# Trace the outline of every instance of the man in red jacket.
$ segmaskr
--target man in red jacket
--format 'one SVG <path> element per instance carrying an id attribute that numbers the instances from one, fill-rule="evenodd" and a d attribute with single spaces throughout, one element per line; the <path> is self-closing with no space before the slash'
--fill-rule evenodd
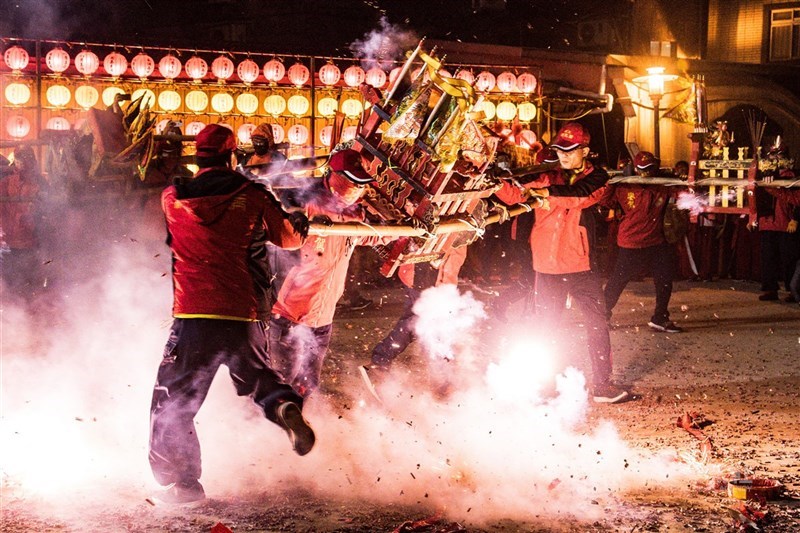
<path id="1" fill-rule="evenodd" d="M 221 364 L 227 366 L 238 394 L 250 396 L 267 418 L 286 430 L 298 455 L 308 454 L 314 444 L 316 436 L 301 414 L 302 398 L 270 369 L 266 350 L 265 321 L 269 311 L 266 305 L 269 286 L 264 259 L 266 241 L 285 248 L 299 248 L 304 242 L 308 225 L 306 217 L 299 213 L 286 213 L 267 190 L 231 169 L 231 156 L 235 146 L 234 134 L 222 125 L 213 124 L 204 128 L 196 137 L 198 171 L 193 178 L 166 188 L 162 194 L 162 207 L 166 218 L 168 234 L 167 241 L 172 251 L 173 311 L 174 320 L 158 372 L 151 403 L 150 465 L 156 480 L 167 487 L 157 498 L 170 503 L 185 503 L 203 499 L 200 450 L 194 419 Z"/>
<path id="2" fill-rule="evenodd" d="M 671 321 L 668 307 L 672 291 L 675 259 L 673 246 L 667 243 L 664 233 L 664 217 L 671 193 L 666 187 L 621 184 L 608 187 L 600 203 L 610 208 L 619 209 L 622 214 L 617 233 L 618 254 L 604 291 L 607 312 L 609 317 L 622 292 L 630 280 L 647 269 L 652 272 L 656 295 L 655 310 L 647 326 L 657 331 L 676 333 L 683 331 Z M 660 167 L 660 161 L 651 152 L 641 151 L 634 158 L 634 172 L 643 177 L 655 175 Z"/>
<path id="3" fill-rule="evenodd" d="M 629 397 L 630 393 L 611 382 L 612 366 L 610 341 L 601 281 L 592 264 L 596 219 L 591 209 L 596 203 L 609 177 L 604 170 L 594 167 L 588 159 L 590 134 L 580 123 L 571 122 L 563 126 L 549 147 L 557 152 L 561 169 L 549 176 L 548 183 L 531 182 L 521 190 L 506 184 L 496 195 L 506 203 L 518 203 L 526 198 L 530 191 L 546 197 L 542 207 L 536 209 L 536 220 L 531 235 L 533 266 L 536 276 L 535 294 L 537 314 L 547 331 L 557 328 L 569 295 L 582 311 L 592 369 L 592 396 L 596 403 L 617 403 Z M 533 189 L 545 185 L 544 189 Z"/>

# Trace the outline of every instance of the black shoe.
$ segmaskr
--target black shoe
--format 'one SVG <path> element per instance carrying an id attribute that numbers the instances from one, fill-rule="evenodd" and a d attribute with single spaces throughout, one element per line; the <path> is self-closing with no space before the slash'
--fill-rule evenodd
<path id="1" fill-rule="evenodd" d="M 649 321 L 648 325 L 651 329 L 662 332 L 673 333 L 679 333 L 684 331 L 683 329 L 676 325 L 671 321 L 667 321 L 662 323 L 658 323 L 653 321 Z"/>
<path id="2" fill-rule="evenodd" d="M 787 303 L 794 303 L 798 301 L 791 294 L 785 297 L 784 297 L 783 301 Z"/>
<path id="3" fill-rule="evenodd" d="M 173 483 L 155 495 L 155 498 L 165 503 L 174 504 L 185 504 L 200 501 L 206 498 L 203 487 L 198 480 L 193 481 Z"/>
<path id="4" fill-rule="evenodd" d="M 351 302 L 346 306 L 351 310 L 361 310 L 369 307 L 373 304 L 372 300 L 364 298 L 363 296 L 359 296 Z"/>
<path id="5" fill-rule="evenodd" d="M 764 293 L 760 295 L 758 299 L 761 301 L 775 301 L 779 299 L 778 293 L 776 292 L 764 292 Z"/>
<path id="6" fill-rule="evenodd" d="M 304 418 L 300 408 L 295 402 L 285 402 L 279 405 L 276 413 L 278 422 L 286 431 L 290 439 L 294 450 L 298 455 L 303 456 L 310 452 L 315 443 L 315 435 L 312 429 Z"/>
<path id="7" fill-rule="evenodd" d="M 593 400 L 597 403 L 608 403 L 613 404 L 618 403 L 630 397 L 630 395 L 628 391 L 617 386 L 611 383 L 607 383 L 602 385 L 598 385 L 593 388 Z"/>

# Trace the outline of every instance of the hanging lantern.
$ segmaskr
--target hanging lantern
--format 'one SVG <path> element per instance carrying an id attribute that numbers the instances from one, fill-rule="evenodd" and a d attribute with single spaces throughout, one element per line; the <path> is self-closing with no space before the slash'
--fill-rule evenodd
<path id="1" fill-rule="evenodd" d="M 484 72 L 479 73 L 476 79 L 475 85 L 478 91 L 482 92 L 486 92 L 490 91 L 494 88 L 496 84 L 496 80 L 495 76 L 491 73 L 487 71 L 482 71 Z"/>
<path id="2" fill-rule="evenodd" d="M 19 106 L 28 103 L 31 97 L 31 90 L 25 83 L 11 83 L 6 86 L 4 93 L 7 102 L 12 105 Z"/>
<path id="3" fill-rule="evenodd" d="M 70 128 L 70 123 L 66 118 L 62 117 L 52 117 L 46 122 L 45 129 L 49 130 L 64 131 L 68 131 Z"/>
<path id="4" fill-rule="evenodd" d="M 496 110 L 496 114 L 499 119 L 505 121 L 511 121 L 516 116 L 517 112 L 517 108 L 515 104 L 511 102 L 507 101 L 503 101 L 497 105 Z"/>
<path id="5" fill-rule="evenodd" d="M 277 59 L 272 59 L 265 64 L 263 68 L 263 72 L 266 79 L 271 83 L 276 83 L 280 81 L 285 75 L 286 71 L 285 67 L 281 61 Z"/>
<path id="6" fill-rule="evenodd" d="M 88 85 L 83 85 L 76 88 L 75 93 L 75 100 L 78 105 L 85 110 L 87 110 L 95 106 L 99 100 L 99 93 L 95 87 Z"/>
<path id="7" fill-rule="evenodd" d="M 117 78 L 123 75 L 127 69 L 128 65 L 127 59 L 121 54 L 115 51 L 113 51 L 104 58 L 103 65 L 105 72 L 114 78 Z"/>
<path id="8" fill-rule="evenodd" d="M 85 76 L 90 76 L 96 72 L 100 64 L 98 56 L 89 50 L 83 50 L 75 56 L 74 64 L 79 73 L 83 74 Z"/>
<path id="9" fill-rule="evenodd" d="M 155 63 L 152 57 L 142 52 L 132 58 L 131 63 L 131 70 L 136 76 L 142 80 L 144 80 L 154 72 L 155 67 Z"/>
<path id="10" fill-rule="evenodd" d="M 534 92 L 537 86 L 537 81 L 536 77 L 532 74 L 526 72 L 521 74 L 517 78 L 517 87 L 519 91 L 528 94 Z"/>
<path id="11" fill-rule="evenodd" d="M 341 74 L 340 69 L 336 65 L 331 62 L 329 62 L 319 69 L 319 76 L 320 80 L 324 85 L 329 86 L 335 85 L 340 80 Z"/>
<path id="12" fill-rule="evenodd" d="M 380 88 L 384 86 L 386 82 L 387 78 L 386 74 L 381 68 L 376 66 L 377 67 L 373 67 L 366 72 L 365 79 L 368 84 L 376 88 Z"/>
<path id="13" fill-rule="evenodd" d="M 241 81 L 248 85 L 255 81 L 259 77 L 260 70 L 257 64 L 252 60 L 248 58 L 241 62 L 237 67 L 237 75 Z"/>
<path id="14" fill-rule="evenodd" d="M 207 61 L 196 55 L 188 59 L 184 67 L 187 75 L 195 81 L 198 82 L 204 78 L 208 71 L 208 66 Z"/>
<path id="15" fill-rule="evenodd" d="M 296 116 L 304 116 L 308 111 L 310 107 L 310 103 L 306 97 L 301 95 L 293 95 L 288 99 L 287 105 L 289 112 Z"/>
<path id="16" fill-rule="evenodd" d="M 537 114 L 537 108 L 533 103 L 529 102 L 523 102 L 518 105 L 517 109 L 519 120 L 522 122 L 529 122 L 535 119 Z"/>
<path id="17" fill-rule="evenodd" d="M 342 112 L 347 116 L 351 118 L 358 117 L 363 111 L 363 107 L 360 101 L 353 99 L 347 99 L 342 103 L 341 108 Z"/>
<path id="18" fill-rule="evenodd" d="M 484 116 L 483 120 L 487 120 L 488 121 L 493 120 L 496 114 L 496 107 L 491 101 L 487 100 L 483 100 L 477 107 L 477 109 L 484 112 Z"/>
<path id="19" fill-rule="evenodd" d="M 135 101 L 142 95 L 142 99 L 140 105 L 140 109 L 145 108 L 151 108 L 155 104 L 157 99 L 155 93 L 151 89 L 145 88 L 140 88 L 133 92 L 131 96 L 131 101 Z"/>
<path id="20" fill-rule="evenodd" d="M 397 67 L 393 69 L 392 69 L 389 74 L 389 82 L 390 84 L 394 82 L 397 78 L 402 70 L 402 67 Z"/>
<path id="21" fill-rule="evenodd" d="M 357 87 L 361 85 L 365 81 L 366 77 L 364 70 L 360 66 L 356 65 L 352 65 L 345 70 L 344 75 L 345 83 L 350 87 Z"/>
<path id="22" fill-rule="evenodd" d="M 303 85 L 308 81 L 310 74 L 308 68 L 301 63 L 297 62 L 288 69 L 288 75 L 289 79 L 293 85 L 299 87 Z"/>
<path id="23" fill-rule="evenodd" d="M 45 63 L 49 70 L 55 73 L 60 74 L 67 70 L 71 61 L 69 54 L 64 50 L 59 47 L 51 50 L 45 55 Z"/>
<path id="24" fill-rule="evenodd" d="M 524 148 L 530 149 L 534 146 L 537 141 L 537 137 L 535 133 L 529 129 L 523 129 L 516 137 L 516 144 Z"/>
<path id="25" fill-rule="evenodd" d="M 23 116 L 19 115 L 16 115 L 9 118 L 6 123 L 6 130 L 9 135 L 14 138 L 19 139 L 26 137 L 29 134 L 31 127 L 29 120 Z"/>
<path id="26" fill-rule="evenodd" d="M 24 48 L 15 45 L 7 49 L 4 54 L 4 60 L 7 66 L 14 72 L 18 72 L 26 68 L 29 63 L 29 54 Z"/>
<path id="27" fill-rule="evenodd" d="M 303 125 L 299 124 L 295 124 L 288 130 L 287 137 L 290 143 L 294 145 L 304 145 L 308 140 L 309 136 L 309 132 L 307 128 Z"/>
<path id="28" fill-rule="evenodd" d="M 475 76 L 471 70 L 461 69 L 456 72 L 456 78 L 460 79 L 465 81 L 471 85 L 475 83 Z"/>
<path id="29" fill-rule="evenodd" d="M 182 65 L 179 59 L 172 54 L 168 54 L 159 61 L 158 70 L 162 77 L 169 80 L 173 80 L 179 76 L 182 69 Z"/>
<path id="30" fill-rule="evenodd" d="M 194 121 L 187 124 L 185 130 L 185 134 L 189 136 L 196 136 L 206 125 L 202 122 L 198 121 Z"/>
<path id="31" fill-rule="evenodd" d="M 285 131 L 283 127 L 277 124 L 271 124 L 273 132 L 273 137 L 276 143 L 282 143 L 285 137 Z"/>
<path id="32" fill-rule="evenodd" d="M 333 127 L 329 125 L 322 128 L 319 134 L 319 138 L 322 145 L 329 148 L 332 146 L 332 141 Z"/>
<path id="33" fill-rule="evenodd" d="M 242 144 L 248 144 L 250 141 L 252 133 L 256 128 L 256 125 L 251 123 L 245 123 L 240 126 L 237 130 L 237 137 L 241 145 Z"/>
<path id="34" fill-rule="evenodd" d="M 125 94 L 124 90 L 118 87 L 111 86 L 104 89 L 101 96 L 103 102 L 105 106 L 110 107 L 113 105 L 115 98 L 117 94 Z"/>
<path id="35" fill-rule="evenodd" d="M 329 117 L 333 116 L 336 112 L 338 108 L 338 103 L 336 99 L 330 97 L 326 97 L 319 100 L 317 104 L 317 110 L 320 115 L 324 117 Z"/>
<path id="36" fill-rule="evenodd" d="M 274 94 L 265 99 L 263 106 L 265 111 L 269 114 L 273 116 L 278 116 L 282 114 L 286 109 L 287 104 L 285 99 L 281 95 Z"/>
<path id="37" fill-rule="evenodd" d="M 158 96 L 158 105 L 163 111 L 170 112 L 176 111 L 181 106 L 181 97 L 179 93 L 173 90 L 163 90 Z"/>
<path id="38" fill-rule="evenodd" d="M 510 93 L 516 89 L 517 77 L 512 73 L 507 71 L 502 73 L 497 77 L 496 82 L 498 88 L 501 92 L 506 93 Z"/>
<path id="39" fill-rule="evenodd" d="M 46 100 L 51 106 L 60 108 L 66 106 L 71 99 L 71 92 L 65 85 L 51 85 L 46 92 Z"/>
<path id="40" fill-rule="evenodd" d="M 155 126 L 155 133 L 158 134 L 162 134 L 166 128 L 170 121 L 170 120 L 165 118 L 165 119 L 160 120 Z"/>
<path id="41" fill-rule="evenodd" d="M 346 142 L 355 139 L 357 132 L 357 126 L 348 126 L 342 131 L 341 140 L 342 142 Z"/>
<path id="42" fill-rule="evenodd" d="M 220 82 L 228 79 L 233 75 L 234 69 L 234 65 L 231 59 L 223 55 L 220 55 L 212 61 L 211 68 L 212 73 Z"/>
<path id="43" fill-rule="evenodd" d="M 236 97 L 235 105 L 238 111 L 246 115 L 254 114 L 258 109 L 259 100 L 258 100 L 257 96 L 251 93 L 242 93 Z"/>
<path id="44" fill-rule="evenodd" d="M 234 101 L 233 97 L 229 94 L 220 92 L 213 95 L 211 99 L 211 106 L 214 111 L 218 113 L 228 113 L 233 109 L 234 105 Z"/>
<path id="45" fill-rule="evenodd" d="M 204 111 L 208 107 L 209 99 L 206 93 L 201 90 L 193 90 L 186 94 L 185 99 L 185 105 L 190 110 L 197 113 Z"/>

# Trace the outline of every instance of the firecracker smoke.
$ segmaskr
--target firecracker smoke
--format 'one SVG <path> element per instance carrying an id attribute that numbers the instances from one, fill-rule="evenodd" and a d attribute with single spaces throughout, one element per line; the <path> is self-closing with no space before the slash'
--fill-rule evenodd
<path id="1" fill-rule="evenodd" d="M 452 363 L 471 350 L 477 362 L 442 389 L 440 377 L 430 374 L 425 360 L 412 363 L 419 371 L 409 374 L 399 369 L 379 388 L 384 404 L 378 404 L 363 387 L 343 391 L 348 399 L 318 391 L 306 401 L 305 413 L 318 435 L 317 447 L 306 457 L 296 457 L 284 432 L 266 419 L 249 399 L 237 397 L 226 370 L 221 369 L 196 420 L 203 456 L 203 483 L 210 499 L 238 498 L 255 493 L 277 494 L 299 486 L 313 490 L 322 498 L 427 506 L 459 520 L 479 522 L 495 519 L 598 518 L 610 501 L 625 491 L 657 485 L 682 487 L 690 473 L 668 453 L 658 455 L 626 445 L 611 422 L 587 420 L 588 400 L 584 375 L 572 368 L 559 377 L 553 396 L 503 394 L 510 388 L 525 387 L 526 380 L 507 378 L 536 373 L 541 366 L 519 368 L 520 359 L 501 349 L 481 358 L 475 339 L 456 339 L 440 330 L 481 332 L 481 346 L 491 344 L 482 323 L 484 311 L 472 295 L 460 295 L 454 288 L 430 291 L 419 301 L 455 310 L 419 335 L 451 344 Z M 35 302 L 8 297 L 3 300 L 1 464 L 3 497 L 37 502 L 40 515 L 85 526 L 93 511 L 126 509 L 153 513 L 145 501 L 157 488 L 147 461 L 150 398 L 171 322 L 171 287 L 168 249 L 146 229 L 115 233 L 109 219 L 92 210 L 71 232 L 101 240 L 100 230 L 115 234 L 96 244 L 73 236 L 71 247 L 52 257 L 49 289 Z M 118 227 L 128 227 L 125 213 L 110 212 Z M 323 382 L 345 377 L 323 374 Z M 342 327 L 334 335 L 351 334 Z"/>
<path id="2" fill-rule="evenodd" d="M 386 18 L 382 17 L 379 23 L 379 28 L 371 31 L 362 38 L 351 43 L 350 48 L 356 58 L 361 59 L 362 67 L 366 70 L 378 66 L 384 70 L 391 70 L 395 65 L 395 61 L 403 61 L 405 51 L 414 48 L 420 39 L 414 32 L 390 23 Z"/>
<path id="3" fill-rule="evenodd" d="M 678 193 L 676 203 L 677 207 L 682 210 L 686 210 L 690 211 L 692 215 L 698 215 L 703 212 L 704 208 L 708 205 L 708 198 L 692 192 L 682 191 Z"/>

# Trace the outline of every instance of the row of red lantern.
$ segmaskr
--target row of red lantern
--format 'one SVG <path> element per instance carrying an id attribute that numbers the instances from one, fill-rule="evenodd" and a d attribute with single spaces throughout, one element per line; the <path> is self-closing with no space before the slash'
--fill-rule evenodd
<path id="1" fill-rule="evenodd" d="M 234 68 L 233 60 L 221 54 L 211 63 L 211 72 L 218 81 L 230 80 L 235 71 L 239 79 L 246 84 L 254 83 L 262 73 L 269 83 L 276 83 L 287 77 L 292 84 L 299 87 L 307 83 L 310 77 L 310 70 L 298 61 L 287 69 L 279 59 L 271 59 L 261 69 L 256 62 L 249 58 L 242 61 Z M 496 88 L 504 93 L 519 92 L 530 94 L 536 90 L 537 80 L 533 74 L 525 72 L 518 76 L 508 70 L 496 76 L 485 70 L 476 75 L 470 70 L 460 69 L 455 76 L 468 82 L 481 92 L 488 92 Z M 383 87 L 387 81 L 387 74 L 376 65 L 365 72 L 359 65 L 352 65 L 345 70 L 343 76 L 340 69 L 330 60 L 318 72 L 320 81 L 327 86 L 336 85 L 343 78 L 347 86 L 356 87 L 365 82 L 377 88 Z M 196 55 L 187 60 L 185 65 L 173 54 L 169 53 L 157 63 L 159 75 L 168 80 L 174 80 L 184 70 L 191 79 L 199 81 L 207 76 L 210 68 L 204 59 Z M 95 74 L 101 65 L 98 56 L 89 50 L 83 50 L 75 56 L 74 64 L 79 73 L 88 76 Z M 54 48 L 45 55 L 45 63 L 52 72 L 60 74 L 68 70 L 71 60 L 69 54 L 61 48 Z M 104 59 L 102 64 L 106 73 L 116 79 L 127 71 L 129 64 L 125 56 L 113 50 Z M 144 80 L 153 74 L 156 68 L 154 59 L 142 51 L 131 60 L 130 67 L 135 76 Z M 20 71 L 27 67 L 30 58 L 26 50 L 18 45 L 7 49 L 4 55 L 5 64 L 14 71 Z M 389 72 L 388 81 L 392 83 L 400 71 L 400 66 Z M 447 71 L 441 71 L 442 76 L 451 77 Z"/>

